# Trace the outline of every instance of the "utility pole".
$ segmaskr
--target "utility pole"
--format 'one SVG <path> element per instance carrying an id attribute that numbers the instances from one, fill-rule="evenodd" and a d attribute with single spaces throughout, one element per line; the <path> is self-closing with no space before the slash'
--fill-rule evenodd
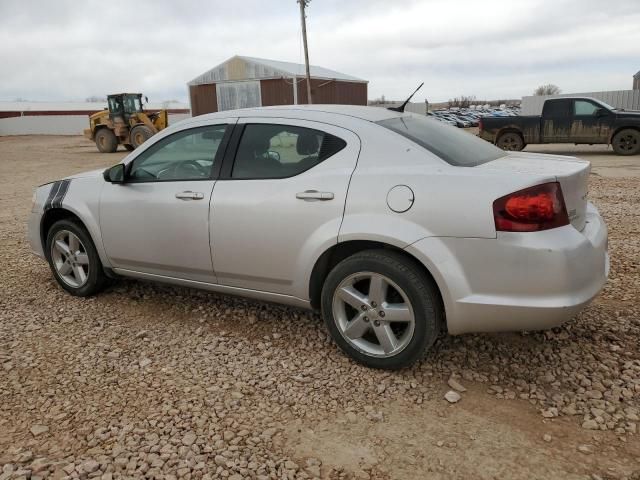
<path id="1" fill-rule="evenodd" d="M 308 4 L 311 0 L 297 0 L 300 6 L 300 11 L 302 31 L 304 51 L 305 58 L 306 76 L 307 92 L 308 104 L 312 104 L 311 89 L 311 83 L 309 61 L 306 27 L 306 22 L 305 9 Z"/>

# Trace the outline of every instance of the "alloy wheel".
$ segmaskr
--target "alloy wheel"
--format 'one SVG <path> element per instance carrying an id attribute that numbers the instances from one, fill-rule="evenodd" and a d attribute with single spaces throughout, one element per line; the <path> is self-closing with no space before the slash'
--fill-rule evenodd
<path id="1" fill-rule="evenodd" d="M 623 151 L 631 151 L 635 149 L 637 145 L 637 138 L 631 134 L 621 136 L 618 140 L 617 143 L 618 148 Z"/>
<path id="2" fill-rule="evenodd" d="M 384 275 L 372 272 L 359 272 L 349 276 L 342 281 L 334 293 L 332 305 L 333 319 L 342 337 L 352 346 L 364 354 L 375 357 L 391 357 L 398 354 L 412 341 L 415 325 L 415 316 L 407 294 L 393 281 Z"/>
<path id="3" fill-rule="evenodd" d="M 88 282 L 90 268 L 88 255 L 85 247 L 77 235 L 68 230 L 60 230 L 55 235 L 51 244 L 51 256 L 53 263 L 55 269 L 62 281 L 73 288 L 79 288 Z"/>
<path id="4" fill-rule="evenodd" d="M 501 138 L 500 145 L 501 148 L 506 151 L 516 151 L 521 150 L 521 143 L 519 138 L 515 135 L 511 134 L 508 134 Z"/>

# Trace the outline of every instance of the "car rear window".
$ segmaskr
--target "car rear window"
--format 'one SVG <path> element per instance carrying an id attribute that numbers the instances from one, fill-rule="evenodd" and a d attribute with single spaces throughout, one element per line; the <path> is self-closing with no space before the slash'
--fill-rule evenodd
<path id="1" fill-rule="evenodd" d="M 421 146 L 451 165 L 465 167 L 472 167 L 492 161 L 506 155 L 504 151 L 485 141 L 469 133 L 459 130 L 455 127 L 421 116 L 408 114 L 403 116 L 380 121 L 376 123 L 405 137 Z"/>

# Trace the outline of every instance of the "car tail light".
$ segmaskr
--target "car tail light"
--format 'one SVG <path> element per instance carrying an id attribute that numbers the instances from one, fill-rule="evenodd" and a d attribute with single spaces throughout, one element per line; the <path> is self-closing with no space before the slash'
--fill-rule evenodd
<path id="1" fill-rule="evenodd" d="M 478 127 L 480 132 L 484 131 L 483 130 L 483 122 L 481 117 L 478 122 Z"/>
<path id="2" fill-rule="evenodd" d="M 564 226 L 570 224 L 560 184 L 556 182 L 550 182 L 525 189 L 509 194 L 494 201 L 493 208 L 496 231 L 525 232 L 540 231 Z"/>

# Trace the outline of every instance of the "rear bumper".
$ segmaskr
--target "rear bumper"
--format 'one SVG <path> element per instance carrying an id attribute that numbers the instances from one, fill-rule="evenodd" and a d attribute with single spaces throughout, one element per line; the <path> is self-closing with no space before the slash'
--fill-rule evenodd
<path id="1" fill-rule="evenodd" d="M 475 332 L 515 331 L 547 329 L 561 324 L 574 316 L 595 297 L 605 284 L 609 269 L 609 258 L 607 252 L 607 227 L 594 206 L 589 203 L 586 214 L 587 226 L 580 232 L 570 226 L 539 232 L 521 233 L 499 232 L 496 239 L 426 238 L 408 247 L 408 251 L 423 260 L 434 276 L 442 293 L 447 319 L 448 330 L 452 334 Z"/>

